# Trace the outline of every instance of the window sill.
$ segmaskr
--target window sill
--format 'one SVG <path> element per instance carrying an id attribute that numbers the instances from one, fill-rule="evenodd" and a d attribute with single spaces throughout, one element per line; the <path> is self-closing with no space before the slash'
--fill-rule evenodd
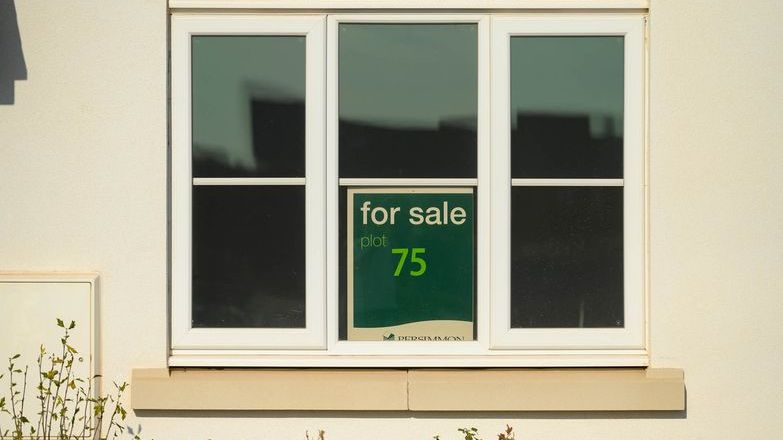
<path id="1" fill-rule="evenodd" d="M 202 410 L 403 411 L 676 411 L 685 409 L 685 390 L 683 369 L 603 368 L 599 369 L 288 369 L 134 369 L 132 375 L 132 394 L 131 405 L 134 410 Z"/>
<path id="2" fill-rule="evenodd" d="M 646 350 L 525 350 L 524 355 L 516 354 L 506 354 L 494 352 L 488 355 L 465 354 L 461 355 L 399 354 L 395 355 L 343 354 L 330 355 L 307 353 L 302 350 L 294 354 L 252 352 L 236 350 L 174 350 L 173 355 L 169 357 L 168 367 L 179 368 L 221 368 L 228 367 L 251 368 L 350 368 L 358 369 L 367 368 L 503 368 L 592 367 L 596 368 L 611 367 L 649 367 L 649 358 Z"/>

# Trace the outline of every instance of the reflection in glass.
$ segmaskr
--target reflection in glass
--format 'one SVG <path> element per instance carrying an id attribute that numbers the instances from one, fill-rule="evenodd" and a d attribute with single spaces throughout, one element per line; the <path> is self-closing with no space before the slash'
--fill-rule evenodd
<path id="1" fill-rule="evenodd" d="M 193 191 L 193 255 L 192 318 L 194 327 L 234 327 L 305 328 L 305 191 L 303 186 L 194 186 Z"/>
<path id="2" fill-rule="evenodd" d="M 394 178 L 427 177 L 476 177 L 477 73 L 477 26 L 473 24 L 339 24 L 339 163 L 341 177 L 385 177 Z"/>
<path id="3" fill-rule="evenodd" d="M 193 177 L 304 177 L 305 135 L 305 36 L 193 36 L 192 41 L 192 113 Z"/>
<path id="4" fill-rule="evenodd" d="M 518 36 L 511 38 L 511 138 L 512 178 L 623 178 L 622 168 L 624 76 L 623 36 Z"/>
<path id="5" fill-rule="evenodd" d="M 511 274 L 511 328 L 526 328 L 623 327 L 623 187 L 513 187 L 511 195 L 512 209 Z"/>

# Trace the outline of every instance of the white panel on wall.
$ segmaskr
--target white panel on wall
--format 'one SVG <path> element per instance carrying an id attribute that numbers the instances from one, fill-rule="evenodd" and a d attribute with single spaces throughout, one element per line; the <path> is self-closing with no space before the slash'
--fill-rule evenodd
<path id="1" fill-rule="evenodd" d="M 8 358 L 16 354 L 22 355 L 13 362 L 24 371 L 25 365 L 29 366 L 28 379 L 27 402 L 35 402 L 35 388 L 38 374 L 36 362 L 40 346 L 44 345 L 48 352 L 53 352 L 60 356 L 61 344 L 64 329 L 57 326 L 57 318 L 62 319 L 67 328 L 72 320 L 77 324 L 70 332 L 68 343 L 79 352 L 74 356 L 83 360 L 74 364 L 75 377 L 88 378 L 97 373 L 98 359 L 96 348 L 96 296 L 97 274 L 0 274 L 0 374 L 6 375 L 0 382 L 0 396 L 8 396 Z M 4 414 L 0 419 L 0 425 L 8 429 L 8 418 Z M 21 377 L 16 382 L 22 385 Z M 29 413 L 27 418 L 34 419 Z"/>

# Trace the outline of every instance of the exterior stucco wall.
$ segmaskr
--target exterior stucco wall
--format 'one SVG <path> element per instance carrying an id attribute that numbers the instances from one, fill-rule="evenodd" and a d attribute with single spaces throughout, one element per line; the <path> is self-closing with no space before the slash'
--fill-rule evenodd
<path id="1" fill-rule="evenodd" d="M 651 344 L 653 366 L 684 368 L 688 393 L 688 412 L 669 414 L 556 413 L 420 414 L 394 413 L 157 413 L 136 415 L 129 424 L 142 425 L 144 438 L 171 439 L 301 439 L 305 430 L 326 429 L 328 439 L 426 439 L 437 433 L 456 439 L 456 426 L 477 426 L 487 437 L 511 422 L 525 439 L 609 439 L 780 438 L 783 403 L 783 351 L 778 347 L 783 331 L 783 193 L 778 184 L 783 159 L 783 27 L 783 6 L 777 1 L 652 0 L 650 24 Z M 132 368 L 165 367 L 167 328 L 167 140 L 166 81 L 167 16 L 165 0 L 56 2 L 44 0 L 19 0 L 15 5 L 27 79 L 15 82 L 14 104 L 0 105 L 0 271 L 99 271 L 103 371 L 109 379 L 128 378 Z"/>

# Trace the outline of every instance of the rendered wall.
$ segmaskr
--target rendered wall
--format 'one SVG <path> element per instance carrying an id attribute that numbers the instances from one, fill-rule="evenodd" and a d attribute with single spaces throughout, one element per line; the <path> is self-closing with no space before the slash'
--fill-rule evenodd
<path id="1" fill-rule="evenodd" d="M 130 425 L 142 424 L 145 439 L 302 439 L 305 430 L 326 429 L 328 439 L 426 439 L 439 432 L 445 438 L 456 438 L 456 426 L 476 425 L 489 438 L 507 423 L 514 424 L 523 439 L 616 439 L 779 438 L 783 429 L 783 394 L 781 338 L 783 334 L 783 194 L 778 182 L 783 162 L 783 46 L 783 6 L 775 1 L 696 1 L 652 0 L 651 11 L 651 342 L 653 367 L 684 367 L 688 392 L 688 412 L 669 414 L 492 413 L 488 414 L 327 413 L 152 413 L 131 419 Z M 167 329 L 166 293 L 167 167 L 166 59 L 167 14 L 165 1 L 58 2 L 43 0 L 18 0 L 15 5 L 26 79 L 15 81 L 13 103 L 0 103 L 0 271 L 99 271 L 103 370 L 108 379 L 128 378 L 132 368 L 165 366 Z M 19 60 L 4 42 L 0 70 L 20 72 Z M 7 29 L 7 14 L 0 22 Z"/>

